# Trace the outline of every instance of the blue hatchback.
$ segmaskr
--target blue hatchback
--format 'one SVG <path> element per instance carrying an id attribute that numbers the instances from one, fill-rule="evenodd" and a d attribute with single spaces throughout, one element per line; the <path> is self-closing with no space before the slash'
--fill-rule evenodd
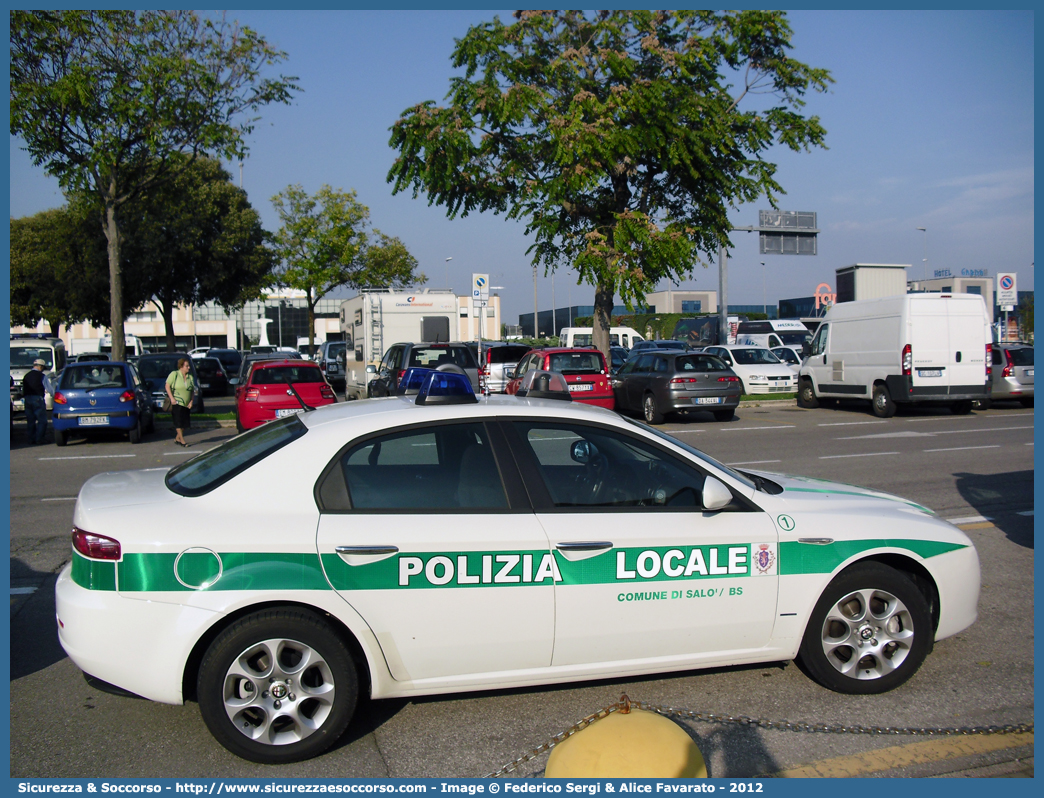
<path id="1" fill-rule="evenodd" d="M 70 364 L 63 370 L 55 390 L 53 412 L 53 426 L 56 446 L 64 446 L 70 434 L 90 434 L 100 432 L 122 431 L 127 433 L 132 444 L 140 443 L 142 433 L 154 430 L 154 414 L 150 398 L 133 365 L 125 362 L 97 361 Z"/>

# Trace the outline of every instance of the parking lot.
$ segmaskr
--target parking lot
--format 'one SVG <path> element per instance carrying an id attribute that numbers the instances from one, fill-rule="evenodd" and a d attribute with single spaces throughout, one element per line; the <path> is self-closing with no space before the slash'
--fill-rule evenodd
<path id="1" fill-rule="evenodd" d="M 89 476 L 109 470 L 168 467 L 233 435 L 234 428 L 197 426 L 187 435 L 191 448 L 178 448 L 166 424 L 135 447 L 120 438 L 72 442 L 64 448 L 26 446 L 24 425 L 16 424 L 11 447 L 11 773 L 19 777 L 237 777 L 369 777 L 480 776 L 493 772 L 626 693 L 633 700 L 720 716 L 744 716 L 771 721 L 807 721 L 835 726 L 956 727 L 1033 723 L 1033 410 L 1011 405 L 958 417 L 942 411 L 914 409 L 885 420 L 874 418 L 862 403 L 804 411 L 788 401 L 741 407 L 732 422 L 715 422 L 710 414 L 661 428 L 728 464 L 840 481 L 898 494 L 933 509 L 966 531 L 978 548 L 983 573 L 978 622 L 965 632 L 939 643 L 913 680 L 895 691 L 878 696 L 847 696 L 828 692 L 804 676 L 792 662 L 570 685 L 364 703 L 341 743 L 316 760 L 276 768 L 254 765 L 231 755 L 208 734 L 196 705 L 170 706 L 103 693 L 87 684 L 59 646 L 55 631 L 53 580 L 69 557 L 69 532 L 76 493 Z M 1032 735 L 962 737 L 960 747 L 945 739 L 837 733 L 815 734 L 691 719 L 684 722 L 704 754 L 712 777 L 773 775 L 814 764 L 821 775 L 1024 774 L 1032 756 Z M 509 775 L 540 775 L 547 761 L 546 753 L 523 764 Z M 231 409 L 231 399 L 207 399 L 208 413 Z"/>

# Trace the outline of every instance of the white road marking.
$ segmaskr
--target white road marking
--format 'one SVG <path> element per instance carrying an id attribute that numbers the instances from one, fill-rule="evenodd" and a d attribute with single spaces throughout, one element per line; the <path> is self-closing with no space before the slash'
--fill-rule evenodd
<path id="1" fill-rule="evenodd" d="M 948 448 L 930 449 L 922 450 L 925 452 L 945 452 L 965 450 L 985 449 L 994 448 L 1000 448 L 1000 445 L 985 445 L 983 446 L 976 446 L 958 447 Z"/>
<path id="2" fill-rule="evenodd" d="M 44 498 L 40 500 L 43 502 L 68 501 L 74 501 L 78 498 L 75 496 L 70 497 L 64 497 Z"/>
<path id="3" fill-rule="evenodd" d="M 1035 515 L 1033 510 L 1028 510 L 1030 511 L 1022 511 L 1017 513 L 1018 515 L 1023 516 L 1027 516 L 1031 517 Z"/>
<path id="4" fill-rule="evenodd" d="M 35 587 L 11 587 L 10 590 L 10 595 L 26 595 L 34 593 L 38 589 Z"/>
<path id="5" fill-rule="evenodd" d="M 752 464 L 763 464 L 778 463 L 782 460 L 764 460 L 762 461 L 746 461 L 726 463 L 726 465 L 732 466 Z"/>
<path id="6" fill-rule="evenodd" d="M 822 456 L 818 459 L 835 459 L 872 456 L 895 455 L 900 454 L 897 452 L 878 452 L 874 453 L 854 454 L 843 455 Z"/>
<path id="7" fill-rule="evenodd" d="M 707 431 L 704 429 L 684 429 L 682 430 L 673 430 L 668 434 L 693 433 L 701 433 Z"/>
<path id="8" fill-rule="evenodd" d="M 43 461 L 72 460 L 101 459 L 130 458 L 136 457 L 136 454 L 121 454 L 119 455 L 106 455 L 84 456 L 49 457 L 43 457 L 37 459 Z"/>
<path id="9" fill-rule="evenodd" d="M 173 452 L 164 452 L 163 455 L 166 456 L 186 456 L 195 453 L 187 451 L 175 451 Z"/>
<path id="10" fill-rule="evenodd" d="M 866 440 L 873 439 L 898 438 L 933 437 L 935 433 L 926 433 L 909 430 L 907 431 L 899 431 L 884 433 L 845 437 L 834 439 L 839 441 L 850 440 Z"/>
<path id="11" fill-rule="evenodd" d="M 981 515 L 973 515 L 975 516 L 970 516 L 954 518 L 948 518 L 942 519 L 954 525 L 964 524 L 979 523 L 993 521 L 993 517 L 989 517 Z"/>
<path id="12" fill-rule="evenodd" d="M 1024 444 L 1024 445 L 1028 446 L 1032 446 L 1035 444 L 1032 442 L 1029 442 Z"/>
<path id="13" fill-rule="evenodd" d="M 1003 431 L 1018 430 L 1033 429 L 1035 425 L 1026 425 L 1028 426 L 1023 426 L 996 428 L 980 428 L 968 430 L 953 430 L 939 431 L 931 434 L 935 435 L 942 434 L 952 434 L 970 432 L 988 432 Z"/>
<path id="14" fill-rule="evenodd" d="M 879 424 L 889 423 L 883 420 L 878 421 L 843 422 L 819 424 L 816 426 L 822 427 L 845 426 L 856 425 Z"/>
<path id="15" fill-rule="evenodd" d="M 767 430 L 780 429 L 793 428 L 797 425 L 776 425 L 774 426 L 766 426 L 731 428 L 722 428 L 721 431 L 737 431 L 760 430 Z"/>

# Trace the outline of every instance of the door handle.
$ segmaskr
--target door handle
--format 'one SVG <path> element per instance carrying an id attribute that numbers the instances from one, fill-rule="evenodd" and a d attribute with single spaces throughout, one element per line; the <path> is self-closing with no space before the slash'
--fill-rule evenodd
<path id="1" fill-rule="evenodd" d="M 564 552 L 584 552 L 599 551 L 613 548 L 613 543 L 600 541 L 581 541 L 577 542 L 560 542 L 555 545 L 557 549 Z"/>
<path id="2" fill-rule="evenodd" d="M 397 553 L 399 551 L 397 547 L 393 546 L 337 546 L 335 550 L 337 554 L 352 555 L 384 555 Z"/>

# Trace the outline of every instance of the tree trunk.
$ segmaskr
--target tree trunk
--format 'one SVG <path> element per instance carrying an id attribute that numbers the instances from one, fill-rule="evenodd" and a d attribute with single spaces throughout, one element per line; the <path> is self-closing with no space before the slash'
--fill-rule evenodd
<path id="1" fill-rule="evenodd" d="M 154 301 L 160 306 L 164 322 L 165 333 L 167 352 L 173 352 L 177 350 L 173 321 L 173 316 L 174 302 L 170 300 L 163 302 L 154 297 Z"/>
<path id="2" fill-rule="evenodd" d="M 111 356 L 114 361 L 123 361 L 125 357 L 124 315 L 120 255 L 120 234 L 116 216 L 115 196 L 116 190 L 115 181 L 111 181 L 105 199 L 106 222 L 105 231 L 109 264 L 110 292 L 110 329 L 112 346 Z"/>
<path id="3" fill-rule="evenodd" d="M 308 325 L 309 347 L 309 352 L 310 356 L 314 356 L 315 318 L 315 304 L 318 300 L 313 303 L 311 290 L 309 289 L 306 294 L 308 306 Z"/>
<path id="4" fill-rule="evenodd" d="M 596 287 L 593 326 L 593 337 L 592 342 L 595 347 L 600 350 L 609 362 L 610 331 L 615 292 L 612 287 L 600 282 Z"/>
<path id="5" fill-rule="evenodd" d="M 61 321 L 48 321 L 50 329 L 50 337 L 55 338 L 60 338 L 60 331 Z"/>

